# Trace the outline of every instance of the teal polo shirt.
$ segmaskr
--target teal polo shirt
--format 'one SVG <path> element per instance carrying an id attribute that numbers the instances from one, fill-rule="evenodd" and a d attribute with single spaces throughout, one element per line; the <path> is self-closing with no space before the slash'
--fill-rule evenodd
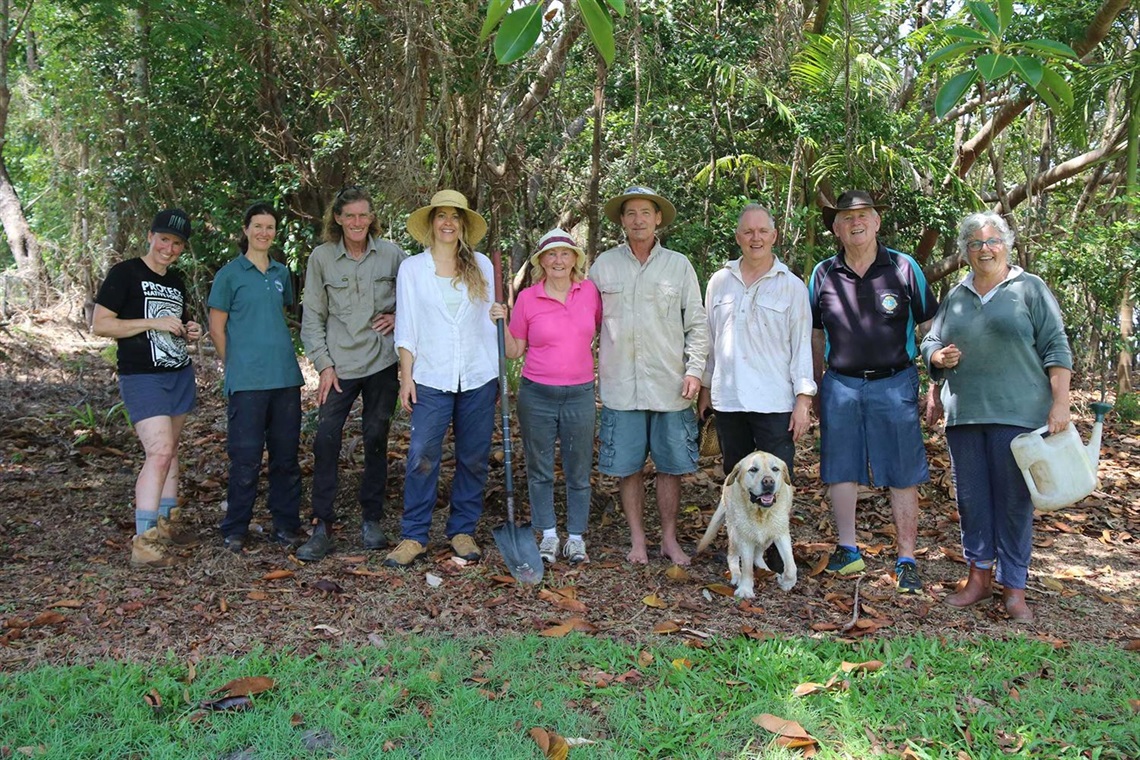
<path id="1" fill-rule="evenodd" d="M 286 322 L 283 309 L 295 301 L 289 270 L 283 264 L 272 260 L 264 275 L 245 255 L 240 255 L 217 271 L 207 302 L 208 306 L 227 313 L 224 393 L 228 396 L 238 391 L 268 390 L 301 386 L 305 383 L 298 364 L 293 339 Z"/>

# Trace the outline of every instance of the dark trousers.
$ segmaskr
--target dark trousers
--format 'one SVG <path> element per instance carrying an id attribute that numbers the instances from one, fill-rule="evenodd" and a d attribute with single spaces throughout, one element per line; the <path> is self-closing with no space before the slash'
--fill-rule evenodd
<path id="1" fill-rule="evenodd" d="M 739 461 L 754 451 L 761 450 L 772 454 L 783 460 L 787 466 L 789 475 L 794 483 L 793 463 L 795 448 L 789 428 L 792 413 L 717 412 L 716 414 L 716 428 L 723 455 L 723 467 L 726 477 Z"/>
<path id="2" fill-rule="evenodd" d="M 334 504 L 338 488 L 338 467 L 345 421 L 357 397 L 363 397 L 363 422 L 364 468 L 359 494 L 363 521 L 379 521 L 383 516 L 387 482 L 387 453 L 389 429 L 399 390 L 398 365 L 394 364 L 388 368 L 361 378 L 339 378 L 340 393 L 333 388 L 319 410 L 318 426 L 314 444 L 314 468 L 312 488 L 312 512 L 314 517 L 328 523 L 336 521 Z"/>
<path id="3" fill-rule="evenodd" d="M 262 461 L 263 451 L 268 447 L 268 508 L 277 530 L 296 531 L 300 525 L 301 472 L 298 462 L 301 413 L 300 387 L 234 392 L 228 399 L 228 438 L 227 447 L 230 460 L 227 511 L 220 528 L 224 536 L 245 534 L 251 519 Z"/>

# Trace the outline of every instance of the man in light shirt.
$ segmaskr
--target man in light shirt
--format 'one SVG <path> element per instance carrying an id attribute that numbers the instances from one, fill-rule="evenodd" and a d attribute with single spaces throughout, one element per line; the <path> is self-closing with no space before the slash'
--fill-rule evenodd
<path id="1" fill-rule="evenodd" d="M 626 560 L 639 565 L 649 562 L 643 519 L 645 493 L 642 470 L 650 453 L 656 469 L 656 498 L 662 529 L 661 554 L 679 566 L 691 561 L 676 539 L 676 525 L 680 499 L 680 476 L 697 469 L 697 427 L 692 405 L 699 391 L 707 353 L 707 323 L 695 270 L 684 255 L 661 246 L 657 231 L 671 223 L 677 214 L 672 204 L 649 188 L 634 186 L 606 202 L 604 214 L 623 228 L 627 241 L 599 255 L 590 270 L 590 278 L 600 290 L 603 304 L 603 321 L 599 343 L 599 386 L 603 405 L 599 435 L 599 471 L 619 478 L 620 501 L 631 531 L 631 547 Z"/>

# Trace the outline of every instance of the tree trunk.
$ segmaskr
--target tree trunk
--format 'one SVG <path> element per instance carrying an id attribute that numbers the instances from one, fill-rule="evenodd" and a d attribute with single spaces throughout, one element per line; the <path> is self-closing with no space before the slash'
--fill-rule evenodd
<path id="1" fill-rule="evenodd" d="M 600 237 L 599 192 L 601 168 L 601 153 L 604 118 L 604 87 L 606 79 L 606 65 L 600 54 L 597 54 L 597 73 L 594 94 L 594 125 L 591 155 L 591 172 L 586 203 L 588 226 L 587 256 L 590 261 L 598 252 L 598 242 Z"/>
<path id="2" fill-rule="evenodd" d="M 1140 179 L 1137 174 L 1140 161 L 1140 71 L 1134 65 L 1129 90 L 1128 106 L 1129 107 L 1125 175 L 1125 198 L 1135 202 L 1140 191 Z M 1131 344 L 1134 309 L 1132 298 L 1132 272 L 1129 268 L 1124 274 L 1119 315 L 1121 345 L 1117 365 L 1117 396 L 1132 392 L 1131 366 L 1133 358 Z M 1126 208 L 1125 213 L 1136 223 L 1137 212 L 1135 204 Z M 1140 56 L 1140 49 L 1134 48 L 1131 53 L 1133 58 Z M 1134 239 L 1133 244 L 1140 242 Z"/>

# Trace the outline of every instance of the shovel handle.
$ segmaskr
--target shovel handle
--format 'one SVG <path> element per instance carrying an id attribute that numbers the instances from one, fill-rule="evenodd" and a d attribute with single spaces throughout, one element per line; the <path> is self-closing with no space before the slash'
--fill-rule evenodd
<path id="1" fill-rule="evenodd" d="M 496 303 L 503 303 L 502 255 L 501 250 L 495 250 L 492 255 L 492 261 L 494 276 L 494 295 Z"/>

